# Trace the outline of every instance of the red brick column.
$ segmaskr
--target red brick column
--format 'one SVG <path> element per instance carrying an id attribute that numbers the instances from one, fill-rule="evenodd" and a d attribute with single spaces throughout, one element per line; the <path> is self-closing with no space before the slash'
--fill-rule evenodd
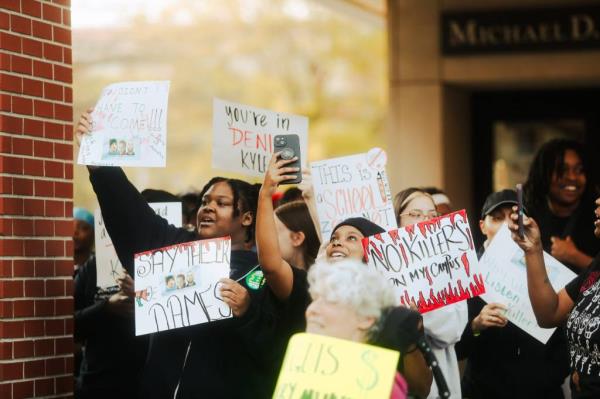
<path id="1" fill-rule="evenodd" d="M 0 0 L 0 334 L 0 399 L 31 397 L 67 397 L 72 395 L 73 342 L 72 259 L 72 179 L 73 173 L 72 150 L 72 80 L 70 0 Z"/>

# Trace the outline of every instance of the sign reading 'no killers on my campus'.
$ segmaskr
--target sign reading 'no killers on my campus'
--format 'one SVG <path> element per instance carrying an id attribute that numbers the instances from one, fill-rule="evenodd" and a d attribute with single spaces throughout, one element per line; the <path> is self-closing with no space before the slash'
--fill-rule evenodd
<path id="1" fill-rule="evenodd" d="M 483 278 L 480 272 L 466 211 L 460 211 L 363 239 L 363 244 L 369 264 L 384 274 L 396 288 L 402 304 L 409 305 L 414 302 L 422 313 L 483 294 L 485 290 Z"/>

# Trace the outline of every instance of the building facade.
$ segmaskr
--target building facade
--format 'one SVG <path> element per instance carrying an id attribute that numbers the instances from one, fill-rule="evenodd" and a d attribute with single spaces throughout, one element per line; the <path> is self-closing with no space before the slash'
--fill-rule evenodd
<path id="1" fill-rule="evenodd" d="M 390 109 L 386 140 L 391 162 L 389 173 L 393 187 L 435 185 L 444 188 L 457 207 L 465 207 L 475 216 L 489 191 L 512 186 L 525 178 L 531 157 L 543 142 L 555 137 L 569 137 L 584 141 L 591 151 L 599 151 L 597 106 L 600 102 L 600 46 L 600 2 L 563 0 L 388 0 L 386 4 L 389 42 Z"/>
<path id="2" fill-rule="evenodd" d="M 73 159 L 72 138 L 72 77 L 70 0 L 0 0 L 0 399 L 39 397 L 44 398 L 71 397 L 73 389 L 73 311 L 72 288 L 73 283 L 72 236 Z"/>

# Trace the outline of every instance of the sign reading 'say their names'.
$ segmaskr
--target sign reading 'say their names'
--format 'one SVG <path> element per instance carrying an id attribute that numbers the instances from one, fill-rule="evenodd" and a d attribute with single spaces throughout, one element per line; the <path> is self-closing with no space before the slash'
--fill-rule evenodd
<path id="1" fill-rule="evenodd" d="M 105 87 L 91 115 L 92 119 L 91 134 L 83 136 L 77 164 L 107 166 L 160 167 L 166 166 L 167 116 L 168 98 L 170 82 L 166 81 L 140 81 L 116 83 Z"/>
<path id="2" fill-rule="evenodd" d="M 276 135 L 291 134 L 298 134 L 300 140 L 301 160 L 305 166 L 308 144 L 308 118 L 303 116 L 281 113 L 227 101 L 215 98 L 213 102 L 213 147 L 212 164 L 214 168 L 226 170 L 250 176 L 259 177 L 263 176 L 273 153 L 273 140 Z"/>
<path id="3" fill-rule="evenodd" d="M 363 244 L 369 265 L 382 272 L 396 288 L 402 304 L 409 305 L 414 302 L 422 313 L 477 296 L 485 292 L 485 288 L 482 275 L 480 271 L 467 216 L 465 210 L 456 212 L 363 239 Z"/>
<path id="4" fill-rule="evenodd" d="M 134 258 L 135 268 L 135 313 L 136 335 L 141 335 L 161 331 L 174 329 L 211 322 L 232 317 L 231 310 L 220 297 L 219 288 L 219 279 L 229 277 L 230 267 L 231 241 L 228 237 L 184 243 L 136 254 Z"/>

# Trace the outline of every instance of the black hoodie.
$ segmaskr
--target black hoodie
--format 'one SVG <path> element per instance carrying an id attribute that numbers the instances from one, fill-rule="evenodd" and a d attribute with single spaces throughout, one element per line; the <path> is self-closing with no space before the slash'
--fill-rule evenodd
<path id="1" fill-rule="evenodd" d="M 569 372 L 568 356 L 566 338 L 563 328 L 558 328 L 545 345 L 509 321 L 504 328 L 489 327 L 475 336 L 471 327 L 472 322 L 479 314 L 486 304 L 479 296 L 467 300 L 468 310 L 468 322 L 460 340 L 455 347 L 459 361 L 468 358 L 462 382 L 463 396 L 475 399 L 488 399 L 503 398 L 526 399 L 533 398 L 562 399 L 563 395 L 561 386 Z M 483 254 L 483 248 L 478 253 L 479 259 Z"/>
<path id="2" fill-rule="evenodd" d="M 143 398 L 171 399 L 177 389 L 177 398 L 268 398 L 275 383 L 272 369 L 278 366 L 273 364 L 273 354 L 255 350 L 252 344 L 253 335 L 250 330 L 262 326 L 252 319 L 258 314 L 255 307 L 264 300 L 264 284 L 248 286 L 246 278 L 239 281 L 251 295 L 251 306 L 242 318 L 235 318 L 152 334 L 148 354 L 141 381 L 141 394 Z M 200 239 L 196 232 L 191 232 L 169 225 L 166 220 L 156 215 L 133 185 L 129 182 L 121 168 L 101 167 L 90 171 L 90 180 L 97 195 L 107 231 L 111 238 L 120 261 L 130 275 L 135 276 L 133 256 L 139 252 Z M 230 277 L 235 280 L 239 279 L 258 265 L 257 255 L 251 251 L 232 251 Z M 261 317 L 268 317 L 268 312 L 261 311 Z"/>
<path id="3" fill-rule="evenodd" d="M 93 255 L 81 266 L 75 278 L 74 287 L 74 302 L 75 306 L 74 323 L 75 340 L 85 345 L 85 354 L 83 358 L 80 375 L 77 380 L 75 398 L 107 398 L 136 397 L 136 385 L 131 382 L 136 381 L 144 364 L 148 341 L 147 336 L 136 337 L 134 331 L 134 321 L 132 317 L 119 316 L 109 312 L 107 308 L 107 298 L 110 294 L 102 295 L 97 288 L 96 271 L 96 259 Z"/>

